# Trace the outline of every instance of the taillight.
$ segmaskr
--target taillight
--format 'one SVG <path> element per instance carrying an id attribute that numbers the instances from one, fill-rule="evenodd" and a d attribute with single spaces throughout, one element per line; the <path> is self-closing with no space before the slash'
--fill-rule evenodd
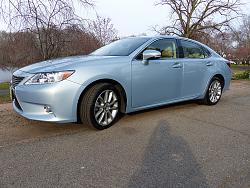
<path id="1" fill-rule="evenodd" d="M 231 65 L 230 61 L 227 61 L 226 63 L 231 69 Z"/>

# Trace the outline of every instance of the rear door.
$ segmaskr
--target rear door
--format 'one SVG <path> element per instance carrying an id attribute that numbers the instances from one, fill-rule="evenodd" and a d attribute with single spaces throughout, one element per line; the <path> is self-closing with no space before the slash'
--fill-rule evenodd
<path id="1" fill-rule="evenodd" d="M 178 41 L 181 48 L 181 61 L 183 64 L 183 81 L 182 90 L 181 94 L 183 98 L 187 98 L 194 97 L 200 95 L 203 91 L 207 78 L 206 78 L 208 67 L 213 66 L 213 62 L 210 62 L 208 58 L 210 54 L 200 45 L 194 42 L 187 40 L 182 39 Z"/>

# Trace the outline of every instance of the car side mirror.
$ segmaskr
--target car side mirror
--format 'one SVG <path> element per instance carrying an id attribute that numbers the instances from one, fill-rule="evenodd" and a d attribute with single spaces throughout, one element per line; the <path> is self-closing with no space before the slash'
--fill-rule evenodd
<path id="1" fill-rule="evenodd" d="M 145 50 L 143 53 L 143 64 L 147 65 L 148 64 L 148 60 L 153 59 L 157 59 L 161 57 L 161 52 L 160 52 L 156 50 Z"/>

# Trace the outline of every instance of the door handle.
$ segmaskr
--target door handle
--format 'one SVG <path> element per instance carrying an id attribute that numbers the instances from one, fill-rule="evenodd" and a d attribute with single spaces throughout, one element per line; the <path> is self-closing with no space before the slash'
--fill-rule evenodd
<path id="1" fill-rule="evenodd" d="M 176 68 L 182 68 L 182 64 L 180 63 L 176 63 L 171 67 Z"/>
<path id="2" fill-rule="evenodd" d="M 207 61 L 206 66 L 213 66 L 215 64 L 212 62 L 208 62 Z"/>

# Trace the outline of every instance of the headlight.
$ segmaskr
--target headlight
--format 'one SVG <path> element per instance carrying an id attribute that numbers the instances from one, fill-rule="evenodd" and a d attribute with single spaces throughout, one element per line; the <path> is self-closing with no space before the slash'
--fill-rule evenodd
<path id="1" fill-rule="evenodd" d="M 64 71 L 62 72 L 56 72 L 42 73 L 38 73 L 36 74 L 32 77 L 25 83 L 26 85 L 37 84 L 43 84 L 59 82 L 66 79 L 71 76 L 74 72 L 75 71 Z"/>

